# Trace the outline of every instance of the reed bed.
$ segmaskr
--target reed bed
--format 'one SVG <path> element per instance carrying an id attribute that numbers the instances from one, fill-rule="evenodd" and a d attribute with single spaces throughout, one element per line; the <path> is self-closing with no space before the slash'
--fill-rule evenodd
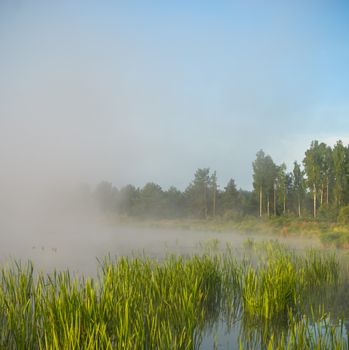
<path id="1" fill-rule="evenodd" d="M 144 257 L 107 257 L 100 262 L 98 277 L 94 279 L 74 276 L 67 271 L 48 274 L 36 273 L 31 262 L 24 264 L 14 261 L 0 269 L 0 348 L 9 349 L 199 349 L 203 335 L 209 331 L 211 326 L 223 318 L 227 323 L 240 325 L 244 348 L 254 348 L 283 349 L 301 349 L 303 345 L 331 344 L 338 348 L 339 344 L 348 344 L 344 327 L 342 322 L 342 333 L 338 336 L 338 324 L 324 317 L 324 312 L 311 320 L 304 316 L 303 299 L 313 288 L 341 283 L 340 267 L 334 255 L 311 250 L 304 254 L 298 254 L 275 242 L 259 243 L 249 242 L 243 259 L 237 259 L 234 250 L 229 248 L 222 252 L 216 250 L 188 257 L 171 255 L 161 260 Z M 254 329 L 261 336 L 253 343 Z M 324 336 L 323 327 L 325 321 L 328 332 Z"/>
<path id="2" fill-rule="evenodd" d="M 250 250 L 253 248 L 253 252 L 250 260 L 255 261 L 255 264 L 249 264 L 243 273 L 242 294 L 243 305 L 245 313 L 257 319 L 287 319 L 287 316 L 290 311 L 298 312 L 302 311 L 303 300 L 306 295 L 314 289 L 337 284 L 339 281 L 339 276 L 340 266 L 334 254 L 313 250 L 313 249 L 306 251 L 304 255 L 297 254 L 293 251 L 278 243 L 269 241 L 256 244 L 248 243 Z"/>

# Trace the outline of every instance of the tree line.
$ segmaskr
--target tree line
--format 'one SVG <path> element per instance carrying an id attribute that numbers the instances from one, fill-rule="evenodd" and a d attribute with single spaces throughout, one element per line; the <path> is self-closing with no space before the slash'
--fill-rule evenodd
<path id="1" fill-rule="evenodd" d="M 187 217 L 205 219 L 209 217 L 222 216 L 233 218 L 248 214 L 252 214 L 256 206 L 256 202 L 253 193 L 248 191 L 238 190 L 232 178 L 222 190 L 218 187 L 216 172 L 211 172 L 209 168 L 199 168 L 195 173 L 192 181 L 183 192 L 173 186 L 164 191 L 158 184 L 151 182 L 147 183 L 143 188 L 138 188 L 132 185 L 128 185 L 120 189 L 116 188 L 109 182 L 104 181 L 98 184 L 92 194 L 102 210 L 106 212 L 112 212 L 133 217 L 153 218 L 158 219 L 163 218 L 170 219 Z"/>
<path id="2" fill-rule="evenodd" d="M 310 215 L 316 218 L 320 216 L 321 218 L 336 219 L 341 208 L 349 204 L 349 147 L 344 145 L 339 139 L 333 147 L 329 146 L 322 142 L 316 140 L 311 142 L 310 148 L 306 150 L 302 164 L 300 164 L 295 161 L 291 172 L 287 172 L 285 164 L 277 165 L 273 162 L 272 158 L 261 150 L 257 154 L 255 161 L 253 163 L 253 187 L 259 198 L 259 216 L 265 215 L 270 216 L 271 207 L 274 215 L 293 213 L 300 217 Z"/>
<path id="3" fill-rule="evenodd" d="M 279 165 L 274 162 L 271 156 L 260 150 L 252 164 L 253 170 L 253 191 L 237 189 L 234 179 L 230 179 L 224 188 L 219 188 L 216 171 L 211 172 L 210 168 L 201 168 L 197 169 L 192 180 L 185 190 L 181 191 L 173 186 L 166 190 L 162 189 L 160 185 L 150 182 L 141 188 L 130 185 L 118 189 L 109 182 L 104 181 L 100 183 L 90 193 L 103 211 L 132 217 L 153 218 L 182 218 L 187 217 L 204 219 L 217 216 L 229 219 L 237 219 L 247 215 L 264 216 L 268 217 L 286 215 L 321 218 L 335 221 L 341 208 L 349 204 L 349 146 L 344 146 L 341 140 L 332 147 L 315 140 L 305 152 L 303 163 L 294 162 L 292 170 L 288 172 L 285 163 Z"/>

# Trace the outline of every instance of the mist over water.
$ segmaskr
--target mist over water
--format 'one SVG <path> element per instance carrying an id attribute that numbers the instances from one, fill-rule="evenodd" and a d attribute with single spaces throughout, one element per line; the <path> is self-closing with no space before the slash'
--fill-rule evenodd
<path id="1" fill-rule="evenodd" d="M 119 255 L 145 254 L 157 257 L 170 253 L 189 254 L 200 251 L 202 245 L 216 238 L 221 249 L 228 243 L 233 247 L 241 247 L 244 240 L 254 235 L 245 236 L 234 233 L 199 232 L 179 229 L 143 228 L 107 222 L 105 214 L 101 212 L 88 187 L 80 183 L 86 178 L 82 175 L 86 169 L 79 166 L 79 162 L 75 162 L 69 152 L 50 155 L 50 149 L 44 149 L 46 144 L 38 145 L 29 144 L 22 147 L 22 152 L 12 152 L 2 147 L 2 151 L 5 166 L 0 175 L 0 262 L 4 263 L 10 259 L 32 260 L 37 268 L 46 271 L 69 269 L 76 272 L 95 275 L 97 265 L 97 258 L 102 258 L 109 254 Z M 312 241 L 302 242 L 299 246 L 318 244 Z M 298 240 L 287 240 L 293 246 L 298 246 Z M 268 239 L 274 237 L 256 236 L 256 239 Z M 88 191 L 88 195 L 84 195 L 84 191 Z"/>
<path id="2" fill-rule="evenodd" d="M 349 204 L 347 173 L 349 166 L 349 146 L 343 146 L 338 140 L 348 143 L 349 116 L 349 5 L 342 1 L 235 2 L 165 1 L 84 1 L 0 0 L 0 348 L 32 348 L 45 347 L 66 348 L 83 347 L 83 341 L 98 349 L 103 339 L 119 348 L 158 348 L 149 339 L 169 342 L 177 349 L 177 341 L 202 336 L 201 350 L 238 348 L 239 340 L 257 339 L 256 349 L 268 344 L 261 338 L 268 334 L 300 337 L 295 330 L 315 307 L 323 305 L 316 334 L 304 328 L 306 336 L 316 341 L 324 329 L 323 322 L 328 319 L 335 332 L 343 324 L 348 341 L 349 258 L 346 250 L 323 251 L 323 246 L 349 248 L 349 207 L 340 216 L 340 206 Z M 157 259 L 162 263 L 130 260 L 130 264 L 104 264 L 116 271 L 101 278 L 97 274 L 99 261 L 107 257 L 142 256 Z M 163 258 L 171 254 L 189 257 L 195 254 L 223 252 L 227 254 L 196 257 L 171 265 Z M 17 270 L 12 261 L 34 262 L 34 279 L 30 269 Z M 254 228 L 255 232 L 224 231 L 231 227 Z M 268 242 L 254 245 L 254 241 L 277 240 L 293 250 Z M 311 140 L 324 141 L 309 148 L 318 151 L 303 154 Z M 342 324 L 328 318 L 332 310 L 335 315 L 343 314 Z M 71 276 L 88 277 L 79 279 L 75 294 Z M 51 271 L 68 271 L 55 280 Z M 132 341 L 141 339 L 145 344 L 135 347 Z M 321 248 L 303 253 L 309 247 Z M 209 227 L 225 232 L 209 231 Z"/>
<path id="3" fill-rule="evenodd" d="M 161 258 L 170 253 L 189 255 L 201 252 L 212 243 L 219 249 L 224 249 L 227 244 L 233 248 L 241 248 L 245 239 L 252 238 L 257 240 L 276 239 L 272 236 L 260 235 L 245 235 L 234 232 L 215 232 L 180 229 L 165 229 L 161 228 L 141 227 L 131 224 L 109 223 L 94 202 L 88 201 L 76 191 L 76 188 L 62 185 L 43 188 L 29 187 L 14 191 L 13 187 L 3 188 L 3 195 L 0 202 L 1 207 L 0 214 L 0 262 L 5 263 L 11 258 L 24 261 L 31 260 L 39 270 L 49 272 L 55 269 L 62 270 L 69 269 L 73 272 L 82 273 L 88 275 L 95 275 L 98 263 L 97 258 L 102 259 L 109 254 L 113 256 L 130 255 L 144 255 Z M 281 241 L 294 248 L 302 248 L 308 246 L 319 246 L 319 242 L 309 239 L 287 238 L 277 238 Z"/>

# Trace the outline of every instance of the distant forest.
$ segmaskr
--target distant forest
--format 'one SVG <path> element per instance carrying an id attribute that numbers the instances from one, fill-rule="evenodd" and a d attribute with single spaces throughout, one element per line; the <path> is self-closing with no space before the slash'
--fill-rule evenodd
<path id="1" fill-rule="evenodd" d="M 102 210 L 106 212 L 133 217 L 157 219 L 194 218 L 205 219 L 219 216 L 226 219 L 240 219 L 247 215 L 271 217 L 285 215 L 303 217 L 310 217 L 332 221 L 337 220 L 339 212 L 349 204 L 349 146 L 344 146 L 340 140 L 332 147 L 314 140 L 305 152 L 302 164 L 294 162 L 292 171 L 288 171 L 285 164 L 275 164 L 272 158 L 261 150 L 256 155 L 256 159 L 252 162 L 253 172 L 253 191 L 237 189 L 234 179 L 229 180 L 225 187 L 221 190 L 217 185 L 217 175 L 215 170 L 211 172 L 209 168 L 199 168 L 195 173 L 192 181 L 183 192 L 172 186 L 167 190 L 163 190 L 158 184 L 151 182 L 147 183 L 143 188 L 138 188 L 132 185 L 128 185 L 120 189 L 105 181 L 99 183 L 93 191 L 89 190 L 89 194 L 95 199 Z"/>

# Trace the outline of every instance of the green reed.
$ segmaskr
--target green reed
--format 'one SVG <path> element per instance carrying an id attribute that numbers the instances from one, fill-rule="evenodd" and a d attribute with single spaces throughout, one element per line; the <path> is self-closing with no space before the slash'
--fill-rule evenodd
<path id="1" fill-rule="evenodd" d="M 187 259 L 173 256 L 160 262 L 146 258 L 122 258 L 115 260 L 107 259 L 102 262 L 99 280 L 79 279 L 66 272 L 56 272 L 45 277 L 41 274 L 34 276 L 32 264 L 23 265 L 15 264 L 9 268 L 3 268 L 1 272 L 0 301 L 1 312 L 0 327 L 0 345 L 7 348 L 34 349 L 38 348 L 67 349 L 105 348 L 122 349 L 194 349 L 200 341 L 200 332 L 205 326 L 207 319 L 218 317 L 220 310 L 222 277 L 219 257 L 204 256 Z"/>
<path id="2" fill-rule="evenodd" d="M 304 255 L 300 255 L 275 242 L 264 242 L 257 244 L 254 248 L 254 256 L 250 258 L 255 263 L 250 265 L 245 269 L 242 287 L 242 297 L 245 314 L 258 319 L 286 319 L 290 309 L 295 312 L 302 311 L 303 297 L 315 287 L 327 286 L 338 282 L 339 278 L 339 265 L 334 254 L 326 254 L 319 251 L 311 250 Z"/>
<path id="3" fill-rule="evenodd" d="M 100 262 L 98 277 L 93 279 L 74 276 L 69 271 L 47 274 L 35 273 L 32 263 L 22 264 L 15 261 L 1 268 L 0 293 L 0 348 L 13 349 L 195 349 L 199 348 L 203 334 L 222 317 L 229 323 L 240 322 L 245 345 L 254 336 L 251 330 L 255 329 L 261 335 L 256 344 L 282 349 L 310 336 L 305 330 L 310 328 L 310 321 L 300 316 L 304 313 L 302 300 L 312 287 L 340 283 L 339 265 L 334 255 L 321 253 L 313 250 L 303 254 L 298 254 L 275 242 L 257 243 L 250 242 L 244 259 L 237 259 L 235 251 L 228 247 L 224 252 L 214 251 L 188 257 L 170 256 L 160 260 L 143 257 L 107 257 Z M 315 332 L 313 338 L 317 341 L 323 335 Z M 337 341 L 334 332 L 333 345 Z M 276 329 L 275 324 L 281 327 Z"/>

